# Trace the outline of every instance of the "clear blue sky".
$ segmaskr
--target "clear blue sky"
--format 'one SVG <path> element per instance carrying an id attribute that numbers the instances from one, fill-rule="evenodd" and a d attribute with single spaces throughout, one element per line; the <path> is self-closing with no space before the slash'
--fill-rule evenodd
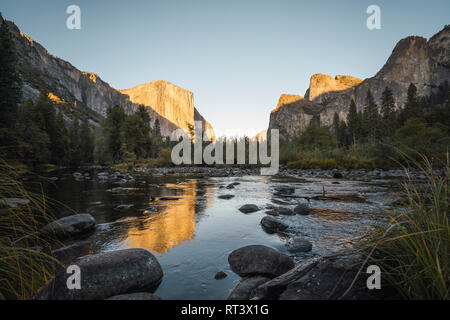
<path id="1" fill-rule="evenodd" d="M 421 1 L 405 0 L 318 0 L 312 1 L 290 0 L 132 0 L 126 1 L 104 0 L 51 0 L 47 1 L 25 0 L 1 0 L 0 8 L 4 18 L 14 21 L 22 31 L 43 45 L 51 53 L 70 62 L 79 69 L 96 73 L 115 88 L 127 88 L 161 78 L 194 92 L 195 106 L 212 124 L 218 133 L 248 132 L 253 133 L 267 128 L 270 113 L 282 93 L 299 94 L 303 96 L 309 84 L 309 78 L 313 73 L 346 74 L 362 78 L 373 76 L 383 65 L 398 40 L 409 35 L 420 35 L 428 38 L 450 23 L 450 0 Z M 381 7 L 382 30 L 367 30 L 366 25 L 366 7 L 375 3 Z M 72 4 L 80 5 L 82 15 L 81 30 L 67 30 L 65 23 L 67 18 L 66 7 Z"/>

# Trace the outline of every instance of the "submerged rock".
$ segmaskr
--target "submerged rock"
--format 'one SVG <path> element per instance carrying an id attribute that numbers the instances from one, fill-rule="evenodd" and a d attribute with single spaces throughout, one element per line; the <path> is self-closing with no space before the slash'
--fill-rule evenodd
<path id="1" fill-rule="evenodd" d="M 138 293 L 134 293 L 117 295 L 108 298 L 105 300 L 162 300 L 160 297 L 154 294 L 146 292 L 136 292 Z"/>
<path id="2" fill-rule="evenodd" d="M 228 276 L 227 275 L 225 272 L 221 271 L 217 272 L 214 276 L 214 278 L 217 280 L 223 279 Z"/>
<path id="3" fill-rule="evenodd" d="M 2 198 L 1 200 L 0 198 L 0 203 L 4 204 L 12 208 L 15 208 L 21 206 L 25 206 L 29 204 L 30 204 L 30 200 L 21 198 Z"/>
<path id="4" fill-rule="evenodd" d="M 255 276 L 253 277 L 248 277 L 241 279 L 234 289 L 232 291 L 227 298 L 227 300 L 247 300 L 251 299 L 254 295 L 254 289 L 268 281 L 272 280 L 266 277 L 260 276 Z"/>
<path id="5" fill-rule="evenodd" d="M 284 207 L 279 207 L 276 209 L 280 215 L 294 215 L 293 209 L 292 211 L 291 209 Z"/>
<path id="6" fill-rule="evenodd" d="M 244 213 L 250 213 L 255 212 L 260 210 L 259 207 L 254 204 L 247 204 L 240 207 L 239 210 L 240 211 Z"/>
<path id="7" fill-rule="evenodd" d="M 339 179 L 343 178 L 343 174 L 337 169 L 333 169 L 332 172 L 333 179 L 334 178 Z"/>
<path id="8" fill-rule="evenodd" d="M 293 212 L 296 214 L 304 215 L 308 215 L 312 212 L 311 211 L 308 205 L 301 203 L 303 204 L 299 204 L 294 208 Z"/>
<path id="9" fill-rule="evenodd" d="M 60 248 L 53 250 L 52 252 L 55 258 L 59 260 L 62 264 L 67 265 L 77 258 L 84 255 L 88 254 L 91 248 L 91 243 L 88 241 L 82 241 Z"/>
<path id="10" fill-rule="evenodd" d="M 94 231 L 96 227 L 96 221 L 90 214 L 86 213 L 82 213 L 64 217 L 48 224 L 41 229 L 40 233 L 45 236 L 50 236 L 62 240 L 78 237 Z"/>
<path id="11" fill-rule="evenodd" d="M 67 284 L 71 275 L 64 270 L 59 273 L 51 282 L 39 292 L 36 298 L 43 300 L 77 300 L 84 299 L 88 300 L 99 299 L 105 299 L 117 295 L 128 293 L 139 290 L 144 291 L 154 289 L 160 282 L 163 276 L 163 271 L 158 261 L 150 251 L 139 248 L 128 249 L 101 253 L 80 258 L 74 261 L 74 265 L 80 267 L 81 281 L 80 289 L 68 289 Z"/>
<path id="12" fill-rule="evenodd" d="M 226 194 L 225 195 L 221 195 L 217 197 L 221 199 L 226 199 L 226 200 L 230 199 L 234 197 L 234 195 Z"/>
<path id="13" fill-rule="evenodd" d="M 294 262 L 292 258 L 273 249 L 262 245 L 249 245 L 251 246 L 246 246 L 233 251 L 228 257 L 228 261 L 233 272 L 234 272 L 243 277 L 249 276 L 260 275 L 271 277 L 276 277 L 288 271 L 294 267 Z"/>
<path id="14" fill-rule="evenodd" d="M 269 233 L 274 233 L 280 231 L 286 230 L 289 226 L 287 225 L 281 221 L 271 216 L 266 216 L 264 217 L 263 217 L 260 223 L 264 230 Z"/>
<path id="15" fill-rule="evenodd" d="M 290 239 L 287 245 L 288 251 L 293 253 L 300 252 L 307 252 L 312 250 L 312 243 L 309 241 L 303 238 L 299 237 L 295 237 Z"/>
<path id="16" fill-rule="evenodd" d="M 133 207 L 135 205 L 129 204 L 121 204 L 123 205 L 118 205 L 118 206 L 114 208 L 114 210 L 121 211 L 127 210 Z"/>

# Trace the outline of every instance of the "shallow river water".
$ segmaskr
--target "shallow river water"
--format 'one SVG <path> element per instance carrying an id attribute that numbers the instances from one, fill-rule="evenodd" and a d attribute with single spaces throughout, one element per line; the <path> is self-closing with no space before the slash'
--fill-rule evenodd
<path id="1" fill-rule="evenodd" d="M 87 171 L 92 179 L 77 182 L 69 172 L 57 174 L 58 180 L 45 184 L 45 189 L 51 197 L 67 205 L 79 213 L 88 212 L 94 216 L 98 224 L 97 231 L 87 239 L 92 243 L 92 253 L 135 247 L 147 248 L 157 257 L 164 271 L 164 278 L 155 293 L 164 299 L 225 299 L 241 278 L 230 270 L 227 258 L 230 252 L 245 245 L 260 244 L 272 247 L 287 254 L 286 243 L 291 236 L 302 236 L 314 244 L 311 252 L 295 255 L 296 260 L 329 253 L 340 248 L 351 246 L 369 226 L 380 220 L 378 212 L 386 207 L 383 202 L 392 195 L 396 183 L 388 180 L 369 181 L 322 178 L 312 176 L 292 177 L 243 176 L 239 177 L 211 177 L 203 178 L 174 175 L 133 174 L 134 180 L 119 186 L 110 181 L 102 183 L 96 177 L 96 171 Z M 308 203 L 312 209 L 312 215 L 278 216 L 290 226 L 284 233 L 268 234 L 260 227 L 260 221 L 265 215 L 266 207 L 271 205 L 291 208 L 300 203 Z M 296 187 L 293 196 L 309 197 L 319 195 L 336 196 L 342 200 L 325 201 L 291 197 L 286 198 L 275 195 L 275 188 L 281 186 Z M 245 204 L 256 204 L 262 210 L 245 215 L 237 209 Z M 223 270 L 228 276 L 221 280 L 214 280 L 214 274 Z M 235 197 L 228 200 L 217 198 L 225 193 Z M 226 189 L 227 185 L 234 182 L 240 183 L 232 189 Z M 110 192 L 115 187 L 124 188 L 119 192 Z M 161 199 L 163 197 L 175 197 L 179 199 Z"/>

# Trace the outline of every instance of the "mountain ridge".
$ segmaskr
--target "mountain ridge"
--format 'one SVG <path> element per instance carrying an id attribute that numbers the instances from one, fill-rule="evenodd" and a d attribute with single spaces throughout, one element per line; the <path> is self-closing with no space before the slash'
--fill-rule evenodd
<path id="1" fill-rule="evenodd" d="M 46 48 L 23 32 L 11 21 L 6 21 L 16 48 L 20 73 L 23 81 L 22 92 L 24 100 L 30 98 L 34 100 L 39 96 L 40 91 L 46 90 L 68 102 L 77 106 L 84 106 L 92 111 L 101 118 L 106 116 L 107 110 L 116 105 L 122 106 L 127 114 L 133 113 L 139 105 L 131 100 L 129 96 L 114 88 L 106 82 L 96 73 L 80 70 L 67 61 L 52 55 Z M 144 104 L 151 118 L 151 124 L 153 128 L 157 118 L 159 122 L 162 136 L 168 136 L 174 130 L 181 128 L 186 130 L 187 126 L 180 123 L 193 124 L 195 120 L 202 121 L 205 127 L 209 128 L 209 135 L 214 135 L 212 127 L 203 117 L 193 105 L 192 100 L 192 108 L 189 113 L 184 113 L 185 118 L 181 119 L 164 117 L 164 114 L 183 114 L 185 105 L 181 104 L 165 104 L 173 110 L 160 114 L 153 105 Z M 4 20 L 0 12 L 0 23 Z M 163 93 L 158 94 L 164 99 Z"/>
<path id="2" fill-rule="evenodd" d="M 312 102 L 307 109 L 290 104 L 274 109 L 270 115 L 268 133 L 272 129 L 279 129 L 281 139 L 289 139 L 302 130 L 314 120 L 325 126 L 331 126 L 335 111 L 339 116 L 339 118 L 345 120 L 349 109 L 351 99 L 355 100 L 358 110 L 363 110 L 366 91 L 370 88 L 377 104 L 381 105 L 381 94 L 385 87 L 389 86 L 392 90 L 396 101 L 396 108 L 400 108 L 406 99 L 407 87 L 413 82 L 417 88 L 419 95 L 428 95 L 445 81 L 450 81 L 450 26 L 446 25 L 443 29 L 428 39 L 418 36 L 409 36 L 398 41 L 391 54 L 381 69 L 372 77 L 363 80 L 355 85 L 335 91 L 328 88 L 321 88 L 309 99 L 312 83 L 316 83 L 313 78 L 326 79 L 325 83 L 330 83 L 331 76 L 320 74 L 316 74 L 311 77 L 310 86 L 306 92 L 304 101 Z"/>

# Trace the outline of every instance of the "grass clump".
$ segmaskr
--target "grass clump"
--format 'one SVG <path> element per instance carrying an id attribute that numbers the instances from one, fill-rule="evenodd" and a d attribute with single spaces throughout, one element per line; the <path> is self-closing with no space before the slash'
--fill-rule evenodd
<path id="1" fill-rule="evenodd" d="M 450 227 L 448 218 L 449 208 L 449 163 L 447 158 L 446 174 L 436 174 L 427 158 L 423 157 L 421 162 L 414 162 L 414 166 L 421 170 L 426 177 L 426 180 L 419 182 L 408 172 L 408 178 L 404 181 L 401 196 L 404 200 L 404 207 L 395 209 L 393 213 L 388 215 L 388 225 L 375 230 L 364 244 L 372 248 L 376 254 L 372 254 L 371 259 L 382 268 L 382 276 L 386 276 L 391 285 L 399 290 L 400 294 L 407 299 L 431 299 L 448 300 L 450 280 L 449 267 L 449 245 Z"/>
<path id="2" fill-rule="evenodd" d="M 51 255 L 50 239 L 46 240 L 40 237 L 38 231 L 42 226 L 50 221 L 54 220 L 52 214 L 48 212 L 49 203 L 43 195 L 29 193 L 20 182 L 15 168 L 0 162 L 0 299 L 31 299 L 38 289 L 53 277 L 58 263 Z M 10 199 L 20 199 L 21 203 L 15 203 Z"/>

